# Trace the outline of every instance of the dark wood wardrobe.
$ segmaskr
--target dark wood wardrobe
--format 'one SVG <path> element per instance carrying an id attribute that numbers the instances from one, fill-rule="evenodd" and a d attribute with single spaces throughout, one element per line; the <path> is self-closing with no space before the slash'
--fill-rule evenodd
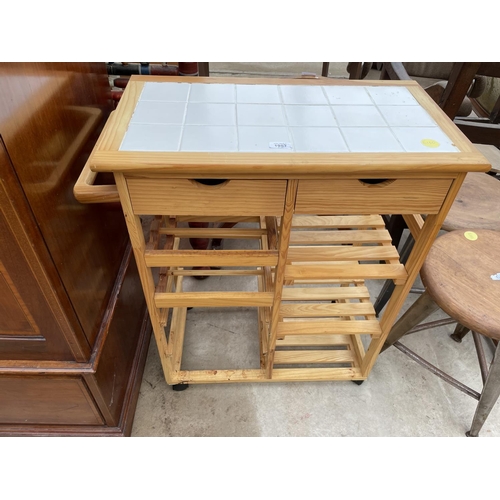
<path id="1" fill-rule="evenodd" d="M 130 433 L 150 336 L 150 327 L 134 259 L 131 253 L 123 215 L 119 203 L 83 205 L 74 198 L 73 187 L 112 108 L 105 63 L 0 63 L 0 435 L 126 435 Z M 98 183 L 109 183 L 111 179 L 101 178 Z"/>

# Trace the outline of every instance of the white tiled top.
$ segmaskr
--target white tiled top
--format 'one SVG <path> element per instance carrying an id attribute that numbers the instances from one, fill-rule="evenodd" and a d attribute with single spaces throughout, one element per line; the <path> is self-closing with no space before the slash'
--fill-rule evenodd
<path id="1" fill-rule="evenodd" d="M 159 82 L 146 82 L 121 145 L 120 151 L 209 152 L 452 152 L 460 151 L 406 88 L 391 86 L 346 86 L 218 84 Z"/>

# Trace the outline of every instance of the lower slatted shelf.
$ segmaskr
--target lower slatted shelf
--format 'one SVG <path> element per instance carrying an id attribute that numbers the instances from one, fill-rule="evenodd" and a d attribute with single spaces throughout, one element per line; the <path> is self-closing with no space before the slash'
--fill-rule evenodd
<path id="1" fill-rule="evenodd" d="M 292 228 L 284 273 L 284 286 L 278 302 L 274 290 L 279 253 L 276 247 L 280 237 L 279 224 L 271 217 L 259 217 L 259 228 L 196 228 L 176 227 L 179 222 L 188 222 L 189 217 L 157 219 L 145 255 L 146 265 L 160 268 L 160 276 L 154 297 L 154 305 L 158 308 L 162 326 L 169 324 L 165 356 L 172 361 L 172 380 L 176 383 L 258 382 L 316 380 L 362 380 L 366 378 L 364 337 L 370 341 L 381 337 L 382 333 L 364 279 L 393 279 L 397 285 L 405 282 L 407 274 L 381 216 L 315 216 L 301 215 L 293 217 Z M 182 370 L 184 332 L 188 307 L 258 307 L 258 331 L 261 367 L 249 369 Z M 217 276 L 256 276 L 259 291 L 183 291 L 182 279 L 205 274 Z M 179 249 L 179 239 L 191 237 L 213 237 L 260 240 L 259 250 L 206 250 Z M 277 308 L 279 318 L 276 331 L 277 337 L 275 346 L 271 345 L 271 320 L 273 308 Z M 267 365 L 268 353 L 273 351 L 273 362 Z M 160 238 L 166 239 L 165 245 L 158 245 Z M 266 367 L 272 366 L 271 375 Z M 253 218 L 245 222 L 257 222 Z"/>

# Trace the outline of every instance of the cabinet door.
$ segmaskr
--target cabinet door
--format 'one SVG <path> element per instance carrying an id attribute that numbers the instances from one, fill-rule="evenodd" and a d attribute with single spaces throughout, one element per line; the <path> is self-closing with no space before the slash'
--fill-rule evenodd
<path id="1" fill-rule="evenodd" d="M 25 196 L 59 278 L 71 303 L 67 314 L 75 312 L 86 340 L 92 347 L 98 335 L 128 241 L 124 216 L 119 203 L 85 205 L 78 202 L 73 195 L 73 187 L 93 147 L 110 108 L 108 75 L 104 63 L 0 63 L 0 131 Z M 108 177 L 97 182 L 109 182 Z"/>
<path id="2" fill-rule="evenodd" d="M 58 279 L 49 255 L 32 216 L 22 190 L 17 180 L 3 143 L 0 137 L 0 366 L 3 360 L 84 360 L 89 351 L 85 352 L 85 347 L 75 341 L 75 331 L 79 326 L 75 316 L 72 324 L 61 308 L 61 301 L 66 295 Z"/>

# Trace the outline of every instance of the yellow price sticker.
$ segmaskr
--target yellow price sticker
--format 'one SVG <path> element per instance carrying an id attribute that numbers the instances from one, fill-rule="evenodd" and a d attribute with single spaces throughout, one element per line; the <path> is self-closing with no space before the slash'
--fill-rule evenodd
<path id="1" fill-rule="evenodd" d="M 438 141 L 431 139 L 424 139 L 420 142 L 425 146 L 431 148 L 436 148 L 440 146 L 440 144 Z"/>
<path id="2" fill-rule="evenodd" d="M 478 239 L 478 235 L 474 232 L 470 231 L 466 231 L 464 234 L 465 238 L 471 241 L 474 241 Z"/>

